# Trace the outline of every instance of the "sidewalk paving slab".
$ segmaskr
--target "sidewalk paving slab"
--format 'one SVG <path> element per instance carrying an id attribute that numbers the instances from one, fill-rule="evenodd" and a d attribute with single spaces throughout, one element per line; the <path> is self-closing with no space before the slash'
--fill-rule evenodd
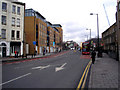
<path id="1" fill-rule="evenodd" d="M 89 84 L 88 88 L 91 89 L 89 88 L 93 89 L 95 88 L 98 89 L 96 88 L 100 89 L 99 88 L 103 89 L 107 88 L 105 89 L 115 89 L 117 90 L 118 88 L 118 66 L 119 62 L 114 59 L 110 58 L 109 57 L 108 55 L 104 53 L 102 58 L 96 58 L 96 60 L 94 64 L 93 63 L 91 68 L 90 75 Z"/>

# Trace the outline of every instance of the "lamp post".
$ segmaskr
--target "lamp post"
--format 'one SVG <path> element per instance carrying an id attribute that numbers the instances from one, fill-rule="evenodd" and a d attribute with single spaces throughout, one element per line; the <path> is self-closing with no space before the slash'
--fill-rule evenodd
<path id="1" fill-rule="evenodd" d="M 85 30 L 90 30 L 90 40 L 91 38 L 91 29 L 86 28 L 88 29 Z"/>
<path id="2" fill-rule="evenodd" d="M 98 57 L 100 57 L 100 53 L 99 46 L 99 23 L 98 18 L 98 14 L 92 13 L 89 14 L 92 15 L 97 15 L 97 28 L 98 40 Z"/>

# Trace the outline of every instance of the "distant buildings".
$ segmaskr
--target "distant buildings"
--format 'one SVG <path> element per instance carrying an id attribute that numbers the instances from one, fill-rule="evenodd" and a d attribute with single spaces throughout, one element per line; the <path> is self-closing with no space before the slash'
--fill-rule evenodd
<path id="1" fill-rule="evenodd" d="M 66 41 L 66 45 L 65 46 L 69 48 L 76 49 L 80 48 L 80 47 L 75 41 L 71 40 L 72 41 Z"/>
<path id="2" fill-rule="evenodd" d="M 23 53 L 23 39 L 24 23 L 24 12 L 25 4 L 20 2 L 17 2 L 17 0 L 0 0 L 0 21 L 1 19 L 0 26 L 0 57 L 13 56 L 14 56 L 14 52 L 17 51 L 19 55 L 22 55 Z"/>

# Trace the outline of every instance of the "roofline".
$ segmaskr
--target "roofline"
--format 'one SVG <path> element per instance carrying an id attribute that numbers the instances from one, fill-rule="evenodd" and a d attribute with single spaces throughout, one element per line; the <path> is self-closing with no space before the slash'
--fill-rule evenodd
<path id="1" fill-rule="evenodd" d="M 116 24 L 116 22 L 112 25 L 101 34 L 103 34 L 109 30 L 110 28 Z"/>
<path id="2" fill-rule="evenodd" d="M 24 9 L 27 10 L 32 10 L 39 15 L 44 19 L 47 19 L 37 11 L 33 10 L 35 9 L 30 8 L 28 9 Z"/>
<path id="3" fill-rule="evenodd" d="M 62 27 L 62 25 L 58 24 L 53 24 L 53 26 L 57 26 Z"/>
<path id="4" fill-rule="evenodd" d="M 51 25 L 52 25 L 52 23 L 48 21 L 45 22 L 48 23 Z"/>
<path id="5" fill-rule="evenodd" d="M 11 2 L 13 3 L 25 6 L 25 3 L 19 2 Z"/>

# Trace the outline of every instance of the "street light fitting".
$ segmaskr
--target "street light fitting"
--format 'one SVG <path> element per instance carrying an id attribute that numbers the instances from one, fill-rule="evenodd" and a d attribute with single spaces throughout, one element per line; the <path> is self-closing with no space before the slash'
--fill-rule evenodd
<path id="1" fill-rule="evenodd" d="M 85 30 L 92 30 L 90 29 L 86 28 L 88 29 Z"/>
<path id="2" fill-rule="evenodd" d="M 90 15 L 93 15 L 93 13 L 90 13 Z"/>
<path id="3" fill-rule="evenodd" d="M 99 15 L 96 13 L 90 13 L 90 15 Z"/>

